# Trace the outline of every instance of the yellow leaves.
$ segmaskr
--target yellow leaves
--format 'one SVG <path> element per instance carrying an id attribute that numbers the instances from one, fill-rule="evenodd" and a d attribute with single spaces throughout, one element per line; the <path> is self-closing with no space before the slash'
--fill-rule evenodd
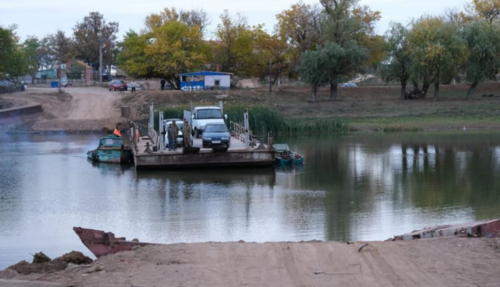
<path id="1" fill-rule="evenodd" d="M 362 25 L 365 29 L 365 33 L 369 34 L 373 34 L 374 32 L 374 24 L 382 18 L 381 13 L 382 12 L 376 11 L 372 11 L 369 7 L 365 5 L 366 6 L 359 6 L 354 8 L 352 12 L 352 13 L 354 17 L 355 18 L 362 23 Z"/>
<path id="2" fill-rule="evenodd" d="M 383 36 L 381 36 L 375 35 L 377 36 L 365 37 L 365 38 L 363 42 L 364 48 L 365 46 L 368 52 L 369 56 L 369 57 L 367 61 L 367 65 L 377 64 L 382 62 L 385 56 L 385 53 L 386 43 Z"/>
<path id="3" fill-rule="evenodd" d="M 491 24 L 500 17 L 500 0 L 473 0 L 472 3 L 467 4 L 465 7 L 466 11 L 470 14 L 468 16 L 471 18 L 481 18 L 487 20 Z"/>

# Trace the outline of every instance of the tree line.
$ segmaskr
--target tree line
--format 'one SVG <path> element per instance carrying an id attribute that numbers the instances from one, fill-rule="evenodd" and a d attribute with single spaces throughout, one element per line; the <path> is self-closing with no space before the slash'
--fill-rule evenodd
<path id="1" fill-rule="evenodd" d="M 30 36 L 23 42 L 21 42 L 15 31 L 17 27 L 15 24 L 8 27 L 0 27 L 0 78 L 6 78 L 17 85 L 21 76 L 33 75 L 41 69 L 50 69 L 57 65 L 68 62 L 73 59 L 78 59 L 98 69 L 99 65 L 99 46 L 103 46 L 103 58 L 104 66 L 108 66 L 114 63 L 118 52 L 117 45 L 117 34 L 119 30 L 119 24 L 115 22 L 106 22 L 103 15 L 97 12 L 92 12 L 80 22 L 77 22 L 73 28 L 73 36 L 67 36 L 64 31 L 59 30 L 54 33 L 40 39 L 36 37 Z"/>
<path id="2" fill-rule="evenodd" d="M 162 12 L 148 16 L 145 22 L 146 26 L 141 32 L 129 31 L 120 45 L 118 61 L 129 74 L 139 77 L 163 77 L 175 87 L 180 87 L 177 74 L 207 67 L 215 70 L 214 63 L 220 65 L 222 71 L 234 73 L 239 76 L 251 76 L 263 79 L 269 77 L 272 84 L 281 78 L 297 78 L 312 86 L 311 101 L 316 102 L 319 86 L 330 86 L 330 99 L 335 100 L 338 95 L 338 85 L 367 70 L 379 70 L 385 82 L 398 81 L 401 85 L 401 99 L 406 95 L 408 82 L 425 97 L 430 86 L 434 85 L 434 98 L 438 99 L 441 85 L 456 81 L 466 82 L 471 86 L 466 99 L 471 99 L 475 89 L 482 81 L 495 80 L 499 70 L 500 48 L 499 36 L 500 0 L 474 0 L 461 11 L 450 9 L 440 16 L 426 15 L 406 23 L 391 23 L 390 29 L 382 36 L 374 34 L 374 26 L 381 18 L 381 13 L 359 4 L 359 0 L 319 0 L 318 5 L 308 5 L 300 1 L 277 15 L 277 23 L 272 33 L 267 33 L 262 25 L 250 26 L 243 15 L 232 16 L 226 11 L 220 15 L 220 20 L 210 41 L 203 40 L 207 35 L 208 18 L 202 10 L 182 11 L 166 8 Z"/>
<path id="3" fill-rule="evenodd" d="M 220 16 L 214 31 L 208 31 L 211 21 L 203 9 L 185 10 L 167 8 L 146 17 L 144 27 L 138 31 L 131 30 L 126 33 L 122 41 L 117 41 L 118 23 L 105 21 L 103 15 L 93 12 L 75 25 L 72 36 L 66 36 L 61 30 L 40 40 L 31 36 L 21 44 L 15 33 L 15 27 L 0 28 L 0 39 L 4 45 L 0 45 L 0 75 L 21 75 L 75 58 L 81 59 L 98 68 L 99 46 L 103 45 L 104 65 L 118 64 L 131 77 L 163 78 L 176 88 L 180 88 L 178 74 L 198 70 L 219 70 L 243 77 L 269 78 L 272 85 L 281 78 L 299 79 L 312 86 L 311 101 L 316 102 L 319 87 L 330 86 L 330 100 L 338 98 L 338 85 L 367 70 L 379 71 L 386 82 L 398 82 L 401 86 L 401 98 L 405 97 L 407 86 L 413 86 L 425 97 L 430 86 L 434 86 L 434 98 L 438 99 L 441 85 L 456 81 L 466 82 L 471 86 L 466 98 L 471 100 L 476 87 L 482 82 L 496 79 L 500 64 L 500 0 L 474 0 L 461 10 L 450 9 L 440 16 L 425 15 L 405 23 L 392 23 L 385 35 L 375 35 L 374 26 L 381 18 L 381 13 L 359 4 L 359 0 L 320 0 L 315 6 L 299 2 L 276 15 L 277 23 L 270 34 L 263 25 L 250 26 L 245 16 L 241 14 L 232 15 L 226 10 Z"/>

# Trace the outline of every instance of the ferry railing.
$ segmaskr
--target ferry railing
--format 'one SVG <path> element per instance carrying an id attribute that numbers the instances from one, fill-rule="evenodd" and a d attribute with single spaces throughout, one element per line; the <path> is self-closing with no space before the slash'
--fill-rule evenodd
<path id="1" fill-rule="evenodd" d="M 148 124 L 148 134 L 152 141 L 154 147 L 157 143 L 158 139 L 158 134 L 155 130 L 153 126 L 150 125 L 152 124 Z"/>
<path id="2" fill-rule="evenodd" d="M 240 123 L 230 121 L 230 125 L 229 123 L 231 135 L 237 139 L 245 143 L 245 137 L 244 130 L 245 132 L 244 126 Z M 256 146 L 258 138 L 253 134 L 252 130 L 249 131 L 249 136 L 250 146 Z"/>
<path id="3" fill-rule="evenodd" d="M 230 130 L 232 135 L 236 138 L 240 140 L 244 140 L 243 139 L 242 137 L 244 133 L 244 129 L 242 125 L 236 122 L 230 121 Z"/>

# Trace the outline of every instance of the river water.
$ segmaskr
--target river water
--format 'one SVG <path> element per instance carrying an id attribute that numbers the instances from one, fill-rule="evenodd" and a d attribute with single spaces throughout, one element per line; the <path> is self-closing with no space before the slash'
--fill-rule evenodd
<path id="1" fill-rule="evenodd" d="M 367 134 L 358 133 L 320 138 L 302 138 L 286 139 L 292 149 L 304 154 L 306 165 L 294 169 L 234 170 L 160 171 L 150 172 L 136 171 L 131 167 L 101 164 L 94 165 L 87 161 L 85 152 L 95 146 L 98 138 L 94 136 L 72 136 L 0 135 L 0 270 L 21 260 L 30 260 L 31 255 L 41 250 L 52 258 L 75 249 L 91 255 L 71 229 L 76 226 L 112 231 L 117 235 L 160 243 L 222 241 L 279 241 L 324 240 L 348 241 L 361 240 L 382 240 L 417 229 L 440 224 L 458 223 L 500 217 L 500 133 L 462 132 L 461 133 Z"/>

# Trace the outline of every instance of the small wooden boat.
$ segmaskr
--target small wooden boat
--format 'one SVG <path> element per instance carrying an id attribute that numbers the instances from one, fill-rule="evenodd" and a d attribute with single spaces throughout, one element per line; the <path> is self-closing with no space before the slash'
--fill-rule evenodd
<path id="1" fill-rule="evenodd" d="M 304 163 L 304 157 L 299 154 L 289 150 L 288 144 L 274 144 L 273 146 L 276 152 L 275 163 L 281 165 L 288 165 L 295 164 L 299 165 Z"/>
<path id="2" fill-rule="evenodd" d="M 133 159 L 132 150 L 131 148 L 124 145 L 122 138 L 115 135 L 110 135 L 100 139 L 98 148 L 87 152 L 87 158 L 93 162 L 112 163 L 131 163 Z"/>
<path id="3" fill-rule="evenodd" d="M 72 228 L 79 237 L 84 245 L 98 258 L 110 254 L 112 254 L 123 251 L 129 251 L 134 249 L 134 247 L 141 246 L 152 245 L 156 244 L 140 242 L 136 239 L 129 241 L 122 237 L 118 238 L 111 232 L 106 232 L 99 230 L 89 229 L 78 227 Z"/>

